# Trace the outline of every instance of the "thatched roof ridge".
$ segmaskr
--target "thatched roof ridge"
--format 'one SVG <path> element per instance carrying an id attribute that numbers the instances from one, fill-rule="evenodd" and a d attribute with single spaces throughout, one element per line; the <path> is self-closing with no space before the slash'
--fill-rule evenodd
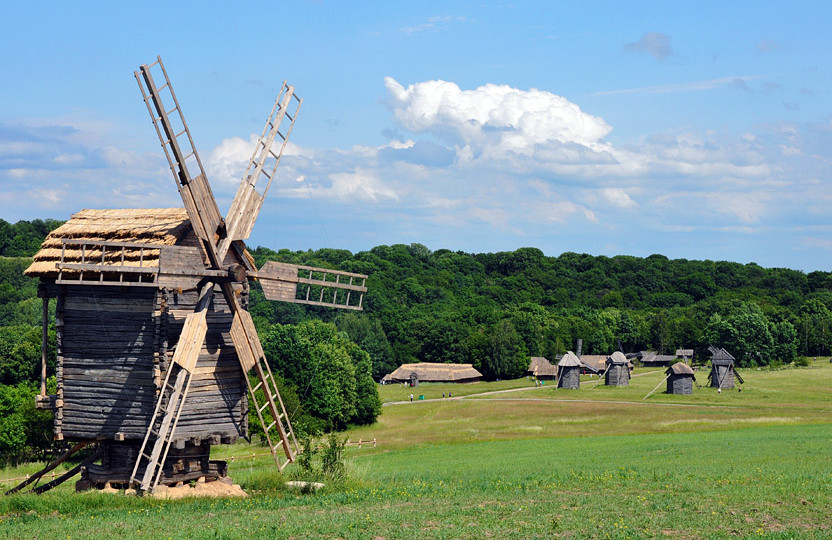
<path id="1" fill-rule="evenodd" d="M 689 375 L 694 376 L 694 372 L 692 368 L 683 362 L 678 362 L 667 368 L 665 373 L 669 374 L 678 375 Z"/>
<path id="2" fill-rule="evenodd" d="M 62 253 L 66 262 L 80 262 L 82 254 L 79 248 L 70 246 L 63 247 L 62 240 L 67 239 L 145 243 L 153 245 L 173 245 L 191 229 L 189 219 L 185 208 L 165 208 L 163 209 L 86 209 L 72 215 L 70 219 L 60 227 L 49 234 L 44 241 L 32 264 L 25 272 L 29 276 L 44 277 L 56 275 L 55 263 L 60 261 Z M 140 258 L 139 249 L 125 251 L 124 265 L 131 266 L 154 267 L 158 265 L 159 250 L 144 250 Z M 87 261 L 102 257 L 99 249 L 85 250 L 84 256 Z"/>
<path id="3" fill-rule="evenodd" d="M 421 362 L 421 363 L 404 364 L 383 378 L 386 380 L 409 380 L 411 373 L 416 373 L 420 382 L 450 382 L 483 378 L 482 374 L 473 367 L 472 364 L 456 364 L 434 363 Z"/>
<path id="4" fill-rule="evenodd" d="M 607 363 L 614 364 L 625 364 L 629 365 L 630 363 L 629 361 L 623 353 L 619 351 L 614 351 L 607 359 Z"/>
<path id="5" fill-rule="evenodd" d="M 580 360 L 574 352 L 568 351 L 559 361 L 557 365 L 561 367 L 580 367 L 582 364 Z"/>

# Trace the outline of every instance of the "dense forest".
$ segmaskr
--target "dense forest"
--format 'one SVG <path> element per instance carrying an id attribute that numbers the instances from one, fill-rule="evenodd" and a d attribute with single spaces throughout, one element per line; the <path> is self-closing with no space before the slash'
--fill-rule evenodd
<path id="1" fill-rule="evenodd" d="M 372 421 L 380 410 L 377 397 L 360 374 L 370 369 L 377 380 L 400 364 L 417 361 L 471 363 L 489 379 L 519 377 L 532 355 L 552 358 L 572 348 L 580 337 L 586 353 L 607 354 L 621 347 L 626 353 L 649 349 L 671 354 L 678 348 L 695 348 L 697 361 L 704 362 L 709 343 L 727 348 L 743 366 L 790 363 L 804 356 L 828 355 L 832 346 L 832 273 L 800 271 L 721 261 L 672 260 L 661 255 L 609 257 L 572 253 L 551 257 L 532 247 L 509 252 L 473 254 L 444 250 L 432 251 L 420 244 L 398 244 L 352 254 L 345 250 L 276 251 L 262 247 L 251 250 L 259 268 L 267 259 L 369 274 L 363 312 L 349 312 L 267 301 L 255 283 L 250 308 L 270 360 L 285 380 L 286 392 L 306 410 L 306 422 L 325 428 Z M 53 220 L 22 221 L 12 225 L 0 219 L 0 416 L 5 424 L 33 414 L 19 397 L 34 390 L 40 367 L 41 302 L 36 296 L 36 281 L 22 275 L 46 234 L 61 223 Z M 0 425 L 0 454 L 11 445 L 21 446 L 21 439 L 5 440 Z M 52 373 L 55 355 L 53 335 L 48 356 Z M 309 390 L 339 387 L 331 396 Z M 328 368 L 310 370 L 310 360 Z M 339 386 L 338 381 L 355 381 Z"/>
<path id="2" fill-rule="evenodd" d="M 677 348 L 695 348 L 698 361 L 704 361 L 708 344 L 727 347 L 742 365 L 763 365 L 793 362 L 798 355 L 828 355 L 832 344 L 832 273 L 806 272 L 721 261 L 672 260 L 658 254 L 643 258 L 628 256 L 610 257 L 571 253 L 549 258 L 536 248 L 523 248 L 510 252 L 475 254 L 445 250 L 431 251 L 421 244 L 378 246 L 354 255 L 344 250 L 324 249 L 304 252 L 276 251 L 260 247 L 252 251 L 259 265 L 268 260 L 338 268 L 370 275 L 364 314 L 344 314 L 268 302 L 255 293 L 251 312 L 258 320 L 297 323 L 309 317 L 331 320 L 371 354 L 375 378 L 381 377 L 401 363 L 417 361 L 472 363 L 489 379 L 519 376 L 531 356 L 553 357 L 575 347 L 576 339 L 582 339 L 585 353 L 608 354 L 620 346 L 626 353 L 650 349 L 672 354 Z"/>

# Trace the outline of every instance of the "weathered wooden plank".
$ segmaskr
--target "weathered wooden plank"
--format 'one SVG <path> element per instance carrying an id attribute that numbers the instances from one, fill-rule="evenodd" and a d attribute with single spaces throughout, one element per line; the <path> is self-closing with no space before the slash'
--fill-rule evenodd
<path id="1" fill-rule="evenodd" d="M 64 305 L 64 309 L 70 311 L 119 311 L 131 313 L 134 312 L 145 312 L 152 313 L 155 308 L 152 295 L 125 294 L 122 298 L 112 298 L 94 291 L 84 296 L 67 296 Z"/>

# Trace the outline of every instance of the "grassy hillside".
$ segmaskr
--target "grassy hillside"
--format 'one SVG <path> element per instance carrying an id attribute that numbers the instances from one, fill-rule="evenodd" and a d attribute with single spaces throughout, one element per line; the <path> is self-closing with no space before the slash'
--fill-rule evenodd
<path id="1" fill-rule="evenodd" d="M 312 495 L 287 492 L 266 457 L 232 463 L 230 473 L 254 495 L 245 500 L 191 500 L 167 502 L 116 495 L 74 494 L 68 485 L 40 497 L 22 496 L 0 498 L 0 537 L 78 537 L 123 535 L 158 538 L 296 537 L 341 538 L 698 538 L 703 537 L 826 538 L 832 535 L 832 454 L 828 448 L 832 435 L 832 367 L 825 358 L 804 369 L 742 372 L 746 382 L 743 392 L 696 389 L 692 396 L 645 395 L 665 376 L 660 372 L 637 372 L 629 389 L 583 387 L 577 392 L 533 387 L 525 380 L 451 387 L 456 398 L 441 400 L 443 385 L 423 385 L 417 389 L 427 400 L 399 403 L 404 387 L 381 387 L 386 405 L 377 425 L 349 431 L 350 438 L 378 438 L 378 448 L 348 450 L 349 481 Z M 244 444 L 218 449 L 218 457 L 263 450 Z M 0 479 L 20 471 L 3 470 Z"/>

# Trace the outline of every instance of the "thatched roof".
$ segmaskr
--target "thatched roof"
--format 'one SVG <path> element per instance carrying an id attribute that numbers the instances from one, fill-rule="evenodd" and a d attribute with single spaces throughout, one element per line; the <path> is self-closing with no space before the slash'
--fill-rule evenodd
<path id="1" fill-rule="evenodd" d="M 665 373 L 669 374 L 678 375 L 691 375 L 695 380 L 694 372 L 692 368 L 683 362 L 678 362 L 667 368 Z"/>
<path id="2" fill-rule="evenodd" d="M 602 372 L 605 370 L 607 355 L 582 355 L 579 359 L 582 364 L 588 369 L 595 372 Z"/>
<path id="3" fill-rule="evenodd" d="M 615 351 L 607 358 L 606 362 L 610 364 L 620 365 L 624 364 L 629 365 L 630 363 L 629 361 L 623 353 L 619 351 Z"/>
<path id="4" fill-rule="evenodd" d="M 556 366 L 552 364 L 544 357 L 532 357 L 528 368 L 527 372 L 535 376 L 541 377 L 542 376 L 552 377 L 556 375 Z"/>
<path id="5" fill-rule="evenodd" d="M 643 364 L 669 364 L 678 358 L 674 355 L 661 355 L 654 351 L 643 351 L 640 359 Z"/>
<path id="6" fill-rule="evenodd" d="M 427 363 L 422 363 L 404 364 L 383 378 L 384 380 L 395 381 L 405 381 L 410 380 L 412 372 L 416 374 L 420 382 L 452 382 L 474 380 L 482 378 L 481 373 L 473 368 L 472 364 L 461 364 Z"/>
<path id="7" fill-rule="evenodd" d="M 582 366 L 581 360 L 576 356 L 574 352 L 568 351 L 559 361 L 557 365 L 561 367 L 578 367 Z"/>
<path id="8" fill-rule="evenodd" d="M 62 239 L 98 241 L 110 241 L 164 245 L 173 245 L 190 230 L 190 223 L 185 208 L 168 208 L 166 209 L 131 209 L 99 210 L 85 209 L 75 214 L 63 225 L 49 234 L 44 241 L 32 264 L 25 272 L 28 276 L 41 277 L 53 277 L 58 274 L 54 264 L 60 261 L 63 247 L 64 262 L 81 262 L 82 256 L 80 246 L 67 245 L 64 249 Z M 127 266 L 158 267 L 159 250 L 143 250 L 140 261 L 140 249 L 127 249 L 122 263 L 119 252 L 119 263 Z M 87 249 L 84 254 L 86 262 L 100 262 L 102 253 L 100 249 Z"/>

